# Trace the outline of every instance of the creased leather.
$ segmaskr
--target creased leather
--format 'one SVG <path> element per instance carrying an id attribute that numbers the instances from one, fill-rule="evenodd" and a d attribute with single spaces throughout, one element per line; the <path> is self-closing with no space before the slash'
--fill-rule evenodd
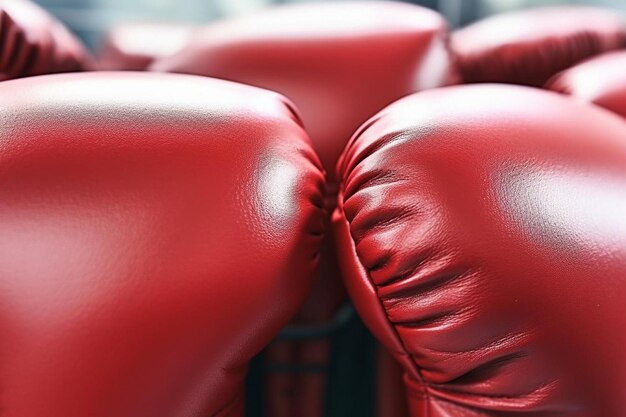
<path id="1" fill-rule="evenodd" d="M 68 31 L 62 24 L 37 5 L 27 0 L 0 0 L 0 80 L 36 75 L 64 72 L 76 72 L 93 68 L 92 58 L 77 38 Z"/>
<path id="2" fill-rule="evenodd" d="M 626 19 L 617 12 L 596 7 L 580 6 L 557 6 L 531 9 L 500 14 L 480 20 L 454 32 L 451 39 L 451 46 L 456 56 L 464 81 L 468 83 L 487 82 L 499 82 L 541 86 L 553 75 L 587 58 L 608 51 L 626 47 Z"/>
<path id="3" fill-rule="evenodd" d="M 626 331 L 624 296 L 626 292 L 626 167 L 626 123 L 610 113 L 546 92 L 525 87 L 487 85 L 444 88 L 417 94 L 394 103 L 366 123 L 351 139 L 338 165 L 338 176 L 342 179 L 333 224 L 344 280 L 355 306 L 373 332 L 403 366 L 412 417 L 558 416 L 595 417 L 623 415 L 626 411 L 621 390 L 626 380 L 626 361 L 623 356 Z"/>
<path id="4" fill-rule="evenodd" d="M 246 16 L 215 22 L 196 32 L 192 40 L 178 54 L 156 60 L 150 69 L 154 71 L 184 73 L 214 77 L 250 84 L 279 92 L 290 98 L 300 110 L 306 128 L 328 176 L 327 209 L 332 212 L 335 196 L 334 166 L 346 142 L 357 127 L 380 109 L 397 99 L 414 92 L 458 82 L 457 70 L 448 49 L 448 30 L 445 20 L 438 13 L 422 7 L 394 2 L 357 2 L 282 5 Z M 275 417 L 319 417 L 324 411 L 325 375 L 271 375 L 267 386 L 276 385 L 275 394 L 268 394 L 268 415 Z M 323 245 L 320 272 L 310 297 L 296 318 L 297 323 L 321 323 L 331 319 L 346 296 L 337 272 L 334 246 L 327 240 Z M 291 349 L 285 346 L 276 347 L 283 352 L 269 353 L 270 359 L 284 356 L 284 350 L 293 350 L 291 361 L 322 366 L 329 363 L 330 345 L 328 341 L 301 343 Z M 282 387 L 288 384 L 290 388 L 288 397 Z"/>

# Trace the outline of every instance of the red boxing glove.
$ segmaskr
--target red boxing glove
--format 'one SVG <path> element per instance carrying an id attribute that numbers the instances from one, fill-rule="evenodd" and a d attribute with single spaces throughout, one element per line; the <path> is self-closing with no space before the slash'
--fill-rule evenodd
<path id="1" fill-rule="evenodd" d="M 0 37 L 0 80 L 60 72 L 73 72 L 92 68 L 92 58 L 77 38 L 68 31 L 60 22 L 34 3 L 24 0 L 0 0 L 0 26 L 2 33 Z"/>
<path id="2" fill-rule="evenodd" d="M 546 87 L 554 91 L 570 95 L 576 98 L 608 109 L 626 118 L 626 51 L 620 51 L 601 55 L 586 61 L 562 72 L 549 81 Z"/>
<path id="3" fill-rule="evenodd" d="M 112 73 L 90 73 L 36 77 L 0 83 L 0 232 L 0 376 L 2 417 L 100 417 L 243 416 L 243 384 L 248 362 L 278 333 L 299 307 L 309 289 L 318 259 L 323 220 L 323 174 L 306 134 L 285 99 L 272 92 L 228 82 L 179 75 Z"/>
<path id="4" fill-rule="evenodd" d="M 457 78 L 447 43 L 448 33 L 446 22 L 437 12 L 421 7 L 407 4 L 383 2 L 348 2 L 280 6 L 247 16 L 214 23 L 196 33 L 193 40 L 178 54 L 155 62 L 151 70 L 195 74 L 237 81 L 278 91 L 293 100 L 301 112 L 305 126 L 328 174 L 330 212 L 335 199 L 334 169 L 337 159 L 354 130 L 377 111 L 399 98 L 414 92 L 453 83 Z M 304 373 L 285 380 L 284 375 L 271 375 L 268 385 L 270 390 L 267 414 L 273 417 L 287 416 L 316 417 L 322 414 L 324 407 L 325 382 L 323 373 L 311 374 Z M 320 323 L 331 319 L 345 297 L 337 271 L 334 248 L 327 241 L 323 248 L 320 274 L 310 298 L 296 318 L 298 323 Z M 328 362 L 330 345 L 323 340 L 286 346 L 285 342 L 275 350 L 268 352 L 269 361 L 294 362 L 323 367 Z M 284 385 L 289 387 L 289 395 L 275 394 L 285 392 Z"/>
<path id="5" fill-rule="evenodd" d="M 359 125 L 383 107 L 410 93 L 449 84 L 455 76 L 446 42 L 448 35 L 446 23 L 438 13 L 418 6 L 398 3 L 374 2 L 350 2 L 348 3 L 306 4 L 275 7 L 263 12 L 211 24 L 197 34 L 187 47 L 177 55 L 158 61 L 152 66 L 152 70 L 195 74 L 237 81 L 278 91 L 293 100 L 302 113 L 303 120 L 324 165 L 332 178 L 335 163 L 347 140 Z"/>
<path id="6" fill-rule="evenodd" d="M 563 6 L 519 11 L 497 15 L 479 21 L 457 31 L 453 34 L 451 45 L 456 55 L 465 82 L 471 83 L 482 82 L 500 82 L 541 86 L 554 74 L 594 55 L 626 46 L 626 25 L 622 16 L 608 10 L 590 7 Z"/>
<path id="7" fill-rule="evenodd" d="M 354 136 L 344 153 L 338 169 L 342 182 L 333 222 L 345 281 L 355 306 L 371 329 L 403 366 L 412 416 L 449 417 L 526 416 L 601 417 L 626 415 L 624 388 L 626 384 L 626 215 L 626 123 L 612 114 L 545 91 L 515 86 L 482 85 L 445 88 L 414 95 L 395 103 L 367 122 Z"/>

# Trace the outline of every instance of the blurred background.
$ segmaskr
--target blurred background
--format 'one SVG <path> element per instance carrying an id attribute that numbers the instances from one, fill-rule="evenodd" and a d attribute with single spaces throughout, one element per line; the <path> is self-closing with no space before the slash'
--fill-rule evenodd
<path id="1" fill-rule="evenodd" d="M 97 47 L 101 41 L 103 33 L 110 26 L 118 23 L 164 21 L 202 23 L 222 17 L 250 12 L 267 5 L 292 2 L 313 1 L 315 0 L 35 0 L 63 21 L 79 35 L 91 48 Z M 452 26 L 460 26 L 487 15 L 504 11 L 540 5 L 571 4 L 603 5 L 626 11 L 626 0 L 413 0 L 408 2 L 423 5 L 437 10 L 446 16 Z"/>

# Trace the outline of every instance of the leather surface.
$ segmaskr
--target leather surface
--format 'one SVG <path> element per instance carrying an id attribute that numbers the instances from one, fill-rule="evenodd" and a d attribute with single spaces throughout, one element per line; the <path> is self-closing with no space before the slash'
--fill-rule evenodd
<path id="1" fill-rule="evenodd" d="M 500 82 L 541 86 L 553 75 L 587 58 L 606 51 L 626 47 L 626 22 L 624 17 L 615 12 L 599 8 L 580 6 L 562 6 L 532 9 L 500 14 L 482 20 L 454 32 L 452 36 L 451 46 L 457 56 L 459 65 L 465 82 Z"/>
<path id="2" fill-rule="evenodd" d="M 263 12 L 211 24 L 197 34 L 192 42 L 177 55 L 158 61 L 152 66 L 152 70 L 212 76 L 259 86 L 280 92 L 293 100 L 301 112 L 305 126 L 329 175 L 333 176 L 335 163 L 345 144 L 357 127 L 380 109 L 397 99 L 413 92 L 450 83 L 453 72 L 447 48 L 447 25 L 439 14 L 425 8 L 401 3 L 369 2 L 348 2 L 292 5 L 271 8 Z"/>
<path id="3" fill-rule="evenodd" d="M 614 112 L 626 119 L 626 51 L 619 51 L 601 55 L 579 64 L 558 74 L 549 81 L 546 87 L 554 91 L 573 96 L 577 99 L 598 105 Z"/>
<path id="4" fill-rule="evenodd" d="M 185 44 L 189 41 L 196 27 L 190 24 L 158 22 L 130 23 L 116 25 L 106 33 L 98 54 L 99 68 L 106 70 L 145 70 L 154 60 L 172 55 L 180 51 Z"/>
<path id="5" fill-rule="evenodd" d="M 308 291 L 318 259 L 323 220 L 323 177 L 318 159 L 289 102 L 273 92 L 207 78 L 178 75 L 126 73 L 91 73 L 36 77 L 0 83 L 0 299 L 0 401 L 3 417 L 138 417 L 242 416 L 243 381 L 249 359 L 263 348 L 296 311 Z"/>
<path id="6" fill-rule="evenodd" d="M 345 281 L 356 308 L 372 330 L 404 368 L 412 417 L 560 416 L 599 417 L 626 415 L 623 391 L 626 381 L 626 303 L 626 122 L 609 112 L 545 91 L 518 86 L 484 85 L 453 87 L 419 93 L 393 104 L 366 123 L 349 143 L 338 168 L 342 181 L 333 223 Z"/>
<path id="7" fill-rule="evenodd" d="M 453 82 L 456 75 L 447 47 L 447 25 L 440 15 L 425 8 L 401 3 L 373 2 L 328 3 L 280 6 L 247 16 L 214 23 L 196 33 L 193 40 L 178 54 L 155 62 L 151 70 L 196 74 L 237 81 L 278 91 L 293 100 L 301 112 L 304 124 L 328 174 L 330 213 L 335 200 L 334 167 L 338 157 L 350 136 L 359 125 L 392 101 L 416 91 L 436 87 Z M 290 379 L 280 375 L 273 377 L 278 392 L 289 392 L 284 395 L 270 395 L 268 415 L 275 417 L 313 417 L 321 415 L 324 405 L 320 401 L 325 395 L 323 375 L 300 374 Z M 324 243 L 320 273 L 311 295 L 296 319 L 298 323 L 318 323 L 331 319 L 345 296 L 337 271 L 334 249 L 331 242 Z M 292 360 L 317 365 L 327 363 L 330 346 L 326 340 L 292 348 L 280 346 L 275 354 L 269 353 L 270 358 L 284 357 L 284 351 L 292 351 Z M 292 387 L 289 391 L 284 390 L 285 385 Z"/>
<path id="8" fill-rule="evenodd" d="M 92 68 L 92 59 L 78 39 L 73 35 L 57 20 L 37 5 L 27 0 L 0 0 L 0 80 L 36 75 L 63 72 L 74 72 Z"/>

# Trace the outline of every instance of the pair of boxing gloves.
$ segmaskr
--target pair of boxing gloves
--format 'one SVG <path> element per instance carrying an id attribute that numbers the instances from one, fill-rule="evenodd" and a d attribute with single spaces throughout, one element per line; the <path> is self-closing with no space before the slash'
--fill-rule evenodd
<path id="1" fill-rule="evenodd" d="M 269 50 L 264 37 L 243 45 L 254 65 L 239 67 L 242 56 L 220 42 L 247 33 L 224 27 L 217 33 L 216 59 L 199 63 L 246 75 L 258 68 L 260 81 L 286 83 L 316 147 L 341 147 L 354 132 L 333 175 L 334 151 L 319 152 L 339 192 L 324 204 L 323 171 L 294 106 L 277 94 L 231 83 L 195 77 L 149 74 L 84 74 L 33 78 L 0 84 L 3 114 L 0 189 L 2 203 L 1 401 L 5 416 L 151 416 L 240 415 L 246 364 L 299 308 L 311 284 L 318 259 L 326 207 L 334 209 L 331 233 L 351 299 L 371 329 L 402 365 L 412 415 L 438 417 L 520 415 L 619 416 L 625 409 L 620 389 L 625 381 L 623 298 L 626 251 L 625 211 L 626 129 L 623 120 L 609 112 L 546 92 L 511 86 L 464 86 L 423 92 L 390 105 L 357 129 L 369 106 L 379 108 L 412 90 L 446 84 L 454 67 L 446 60 L 444 31 L 436 14 L 404 5 L 376 5 L 362 22 L 380 22 L 381 34 L 355 42 L 340 34 L 351 5 L 336 17 L 336 35 L 327 44 L 303 41 L 300 59 L 288 41 Z M 280 14 L 266 23 L 270 29 L 286 19 Z M 301 20 L 291 30 L 313 31 Z M 192 63 L 190 51 L 174 60 Z M 285 74 L 276 74 L 276 60 L 285 66 Z M 337 63 L 337 73 L 325 70 L 329 62 Z M 374 78 L 384 84 L 362 87 Z"/>
<path id="2" fill-rule="evenodd" d="M 453 33 L 448 44 L 445 22 L 434 13 L 408 6 L 359 5 L 359 12 L 351 12 L 350 6 L 292 7 L 216 24 L 196 33 L 193 41 L 176 54 L 158 57 L 151 64 L 152 70 L 207 75 L 253 84 L 279 91 L 296 101 L 328 175 L 330 201 L 327 206 L 332 212 L 335 200 L 333 191 L 346 176 L 335 177 L 335 164 L 346 139 L 363 120 L 387 103 L 412 92 L 456 83 L 503 82 L 541 86 L 572 94 L 615 111 L 600 94 L 594 96 L 578 94 L 573 82 L 550 81 L 572 77 L 554 75 L 585 59 L 625 47 L 626 40 L 622 18 L 607 11 L 590 8 L 562 8 L 527 11 L 490 18 Z M 384 310 L 371 313 L 379 301 L 372 296 L 359 306 L 362 315 L 379 314 L 381 325 L 368 322 L 378 336 L 403 364 L 413 415 L 438 416 L 493 415 L 516 411 L 540 415 L 567 413 L 574 415 L 619 415 L 619 408 L 605 408 L 600 412 L 593 393 L 584 405 L 568 403 L 553 381 L 536 369 L 512 358 L 525 355 L 526 347 L 522 344 L 499 347 L 500 340 L 485 340 L 487 333 L 504 329 L 484 331 L 480 323 L 498 328 L 497 324 L 483 322 L 492 314 L 495 321 L 501 313 L 494 306 L 475 319 L 474 327 L 459 327 L 459 343 L 450 355 L 459 362 L 468 360 L 459 353 L 475 349 L 476 359 L 462 366 L 458 363 L 439 371 L 443 376 L 420 378 L 421 367 L 436 367 L 427 361 L 449 361 L 448 357 L 416 359 L 415 350 L 431 348 L 411 345 L 408 339 L 385 337 L 381 332 L 392 333 L 398 327 L 408 333 L 414 324 L 416 339 L 432 333 L 434 324 L 441 325 L 444 339 L 456 337 L 455 327 L 441 319 L 419 333 L 416 323 L 430 323 L 430 314 L 446 316 L 440 309 L 453 311 L 455 296 L 437 287 L 430 290 L 436 302 L 433 311 L 416 311 L 419 303 L 408 297 L 389 300 L 390 304 L 407 303 L 405 314 L 419 317 L 412 321 L 384 321 Z M 321 286 L 310 299 L 318 308 L 321 300 L 331 302 L 306 317 L 326 317 L 333 308 L 333 255 L 349 252 L 349 242 L 333 246 L 323 256 L 323 272 L 316 282 L 330 279 L 332 283 Z M 613 103 L 625 103 L 617 78 L 624 75 L 623 66 L 606 63 L 617 75 L 611 80 L 604 76 L 610 69 L 599 68 L 587 83 L 614 97 Z M 419 233 L 403 221 L 404 208 L 393 208 L 390 199 L 383 199 L 377 206 L 386 216 L 375 210 L 366 219 L 365 228 L 378 226 L 378 222 L 397 221 L 402 233 Z M 309 403 L 296 403 L 296 415 L 320 415 Z M 369 256 L 387 258 L 389 249 L 382 245 Z M 400 264 L 397 268 L 398 275 L 409 274 L 413 265 Z M 477 91 L 466 104 L 491 98 Z M 468 299 L 480 305 L 486 301 L 468 293 Z M 578 380 L 572 384 L 586 391 L 589 384 Z M 371 200 L 377 201 L 383 188 L 377 186 Z M 618 52 L 597 60 L 612 60 L 624 53 Z M 302 40 L 297 49 L 284 39 Z M 412 241 L 396 251 L 403 252 L 417 243 Z M 504 312 L 511 300 L 501 300 L 499 304 Z M 481 372 L 495 374 L 492 378 L 478 378 Z M 353 301 L 358 299 L 354 288 L 349 284 Z M 510 373 L 498 381 L 497 372 Z M 481 228 L 476 228 L 477 239 L 482 240 Z M 380 293 L 376 284 L 367 290 Z M 481 343 L 494 343 L 480 351 Z M 400 243 L 393 241 L 386 243 L 393 248 Z M 505 92 L 493 98 L 507 99 Z M 441 383 L 442 389 L 426 387 Z M 457 99 L 453 94 L 442 103 Z M 342 30 L 351 31 L 351 37 L 346 37 Z M 550 294 L 541 301 L 551 303 Z M 272 410 L 269 415 L 283 415 Z M 408 193 L 397 198 L 410 198 Z M 571 84 L 572 88 L 556 87 Z M 473 331 L 478 339 L 470 338 Z"/>
<path id="3" fill-rule="evenodd" d="M 299 308 L 309 288 L 318 259 L 324 219 L 322 168 L 291 105 L 275 93 L 227 82 L 187 76 L 91 73 L 30 78 L 1 83 L 0 161 L 2 301 L 0 354 L 3 416 L 227 416 L 242 415 L 245 366 Z M 389 106 L 363 126 L 348 144 L 339 166 L 340 185 L 332 230 L 345 281 L 355 306 L 371 329 L 402 365 L 413 416 L 477 416 L 524 415 L 619 416 L 625 409 L 622 392 L 626 380 L 625 341 L 626 205 L 626 123 L 611 113 L 547 92 L 512 86 L 462 86 L 419 93 Z"/>

